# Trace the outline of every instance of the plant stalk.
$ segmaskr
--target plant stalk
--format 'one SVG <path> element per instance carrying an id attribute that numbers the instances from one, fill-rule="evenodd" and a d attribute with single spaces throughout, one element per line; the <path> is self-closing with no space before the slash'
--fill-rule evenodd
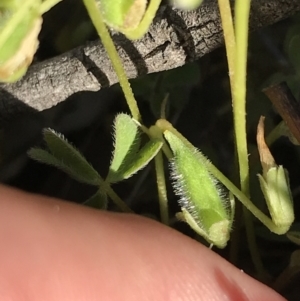
<path id="1" fill-rule="evenodd" d="M 155 157 L 155 164 L 157 183 L 158 193 L 160 209 L 161 220 L 165 225 L 169 225 L 168 201 L 167 194 L 165 177 L 163 160 L 162 151 L 159 151 L 157 155 Z"/>
<path id="2" fill-rule="evenodd" d="M 104 47 L 106 50 L 119 80 L 119 82 L 123 91 L 129 108 L 131 112 L 133 118 L 140 122 L 141 120 L 141 116 L 134 96 L 129 82 L 117 51 L 106 26 L 103 20 L 103 17 L 100 9 L 97 5 L 97 2 L 93 0 L 83 0 L 90 17 L 100 37 Z"/>
<path id="3" fill-rule="evenodd" d="M 127 205 L 115 192 L 108 183 L 103 180 L 102 179 L 100 183 L 100 187 L 104 192 L 108 193 L 107 194 L 115 204 L 117 206 L 124 212 L 129 213 L 134 213 Z"/>

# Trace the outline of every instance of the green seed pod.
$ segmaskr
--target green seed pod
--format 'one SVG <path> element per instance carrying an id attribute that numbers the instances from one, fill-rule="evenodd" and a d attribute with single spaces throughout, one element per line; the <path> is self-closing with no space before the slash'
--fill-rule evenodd
<path id="1" fill-rule="evenodd" d="M 170 165 L 171 169 L 171 177 L 173 180 L 173 186 L 176 194 L 180 197 L 179 204 L 182 209 L 182 214 L 178 216 L 188 223 L 196 232 L 202 236 L 209 242 L 221 248 L 225 247 L 229 239 L 232 222 L 232 218 L 233 202 L 231 203 L 221 184 L 212 176 L 207 167 L 208 159 L 195 148 L 188 146 L 168 130 L 164 132 L 164 136 L 170 145 L 174 155 Z"/>

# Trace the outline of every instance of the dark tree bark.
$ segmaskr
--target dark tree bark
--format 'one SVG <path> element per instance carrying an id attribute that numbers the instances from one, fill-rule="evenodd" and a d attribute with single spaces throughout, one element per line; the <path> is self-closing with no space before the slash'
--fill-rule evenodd
<path id="1" fill-rule="evenodd" d="M 113 39 L 116 44 L 129 78 L 134 78 L 149 73 L 167 70 L 181 66 L 187 62 L 195 60 L 210 52 L 223 44 L 223 38 L 217 0 L 206 0 L 197 11 L 189 12 L 181 11 L 165 6 L 160 9 L 155 20 L 148 33 L 141 39 L 137 41 L 130 41 L 120 34 L 113 34 Z M 98 40 L 47 61 L 33 65 L 23 79 L 16 83 L 0 85 L 0 124 L 11 116 L 21 112 L 47 109 L 63 101 L 69 96 L 78 91 L 95 91 L 113 84 L 117 82 L 117 78 L 113 70 L 110 62 L 102 45 Z M 252 5 L 250 26 L 252 30 L 275 23 L 300 11 L 300 0 L 253 0 Z"/>

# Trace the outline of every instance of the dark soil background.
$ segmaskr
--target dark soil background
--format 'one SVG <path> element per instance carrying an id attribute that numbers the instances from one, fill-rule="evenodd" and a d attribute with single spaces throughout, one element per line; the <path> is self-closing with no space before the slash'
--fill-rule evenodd
<path id="1" fill-rule="evenodd" d="M 94 188 L 76 182 L 57 169 L 34 162 L 27 157 L 26 152 L 31 146 L 43 146 L 41 131 L 43 127 L 51 127 L 62 133 L 75 145 L 102 176 L 106 176 L 111 157 L 112 145 L 112 125 L 115 115 L 120 112 L 128 112 L 127 106 L 120 89 L 118 85 L 98 92 L 88 92 L 78 93 L 55 107 L 20 121 L 13 128 L 5 129 L 5 145 L 3 151 L 5 160 L 0 169 L 0 181 L 24 190 L 61 198 L 71 202 L 82 203 L 95 192 Z M 219 168 L 232 179 L 236 178 L 231 103 L 225 48 L 221 48 L 194 63 L 168 72 L 150 75 L 131 82 L 146 125 L 151 126 L 159 116 L 158 112 L 162 100 L 169 92 L 168 111 L 168 119 Z M 260 167 L 255 157 L 256 144 L 255 139 L 257 125 L 260 115 L 266 116 L 266 129 L 267 133 L 282 120 L 261 90 L 271 83 L 283 80 L 287 81 L 295 96 L 299 101 L 300 91 L 300 15 L 297 16 L 251 34 L 249 54 L 247 123 L 251 170 L 251 185 L 252 199 L 265 211 L 266 206 L 260 193 L 256 173 L 260 172 Z M 40 38 L 40 47 L 35 60 L 40 61 L 58 54 L 83 43 L 87 40 L 95 39 L 96 35 L 80 2 L 66 0 L 46 15 Z M 300 294 L 298 286 L 300 279 L 300 259 L 296 264 L 298 271 L 294 276 L 288 266 L 291 256 L 300 249 L 285 237 L 274 236 L 258 222 L 254 220 L 257 233 L 257 243 L 264 265 L 270 276 L 265 282 L 274 287 L 289 300 L 300 300 Z M 159 211 L 154 170 L 149 166 L 128 180 L 112 187 L 130 206 L 137 213 L 159 219 Z M 296 219 L 295 228 L 300 231 L 299 219 L 300 215 L 300 176 L 299 147 L 292 144 L 286 137 L 277 140 L 271 148 L 277 162 L 288 169 L 294 198 Z M 224 250 L 217 252 L 254 277 L 257 276 L 250 257 L 242 221 L 237 216 L 233 232 L 238 247 L 238 255 L 234 256 L 230 245 Z M 179 210 L 176 199 L 168 183 L 170 208 L 172 216 Z M 173 226 L 191 236 L 195 236 L 188 226 L 175 222 Z M 109 210 L 117 210 L 111 203 Z"/>

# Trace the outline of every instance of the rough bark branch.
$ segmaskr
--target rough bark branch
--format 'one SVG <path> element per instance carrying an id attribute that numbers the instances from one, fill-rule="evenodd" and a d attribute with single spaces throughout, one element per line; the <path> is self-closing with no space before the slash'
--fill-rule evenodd
<path id="1" fill-rule="evenodd" d="M 129 78 L 134 78 L 146 74 L 170 69 L 178 67 L 189 61 L 193 61 L 212 51 L 223 44 L 223 39 L 220 18 L 217 4 L 217 0 L 206 0 L 197 11 L 187 12 L 181 11 L 165 6 L 160 9 L 156 18 L 148 33 L 140 40 L 132 42 L 119 34 L 113 34 L 113 38 L 116 44 Z M 16 83 L 0 85 L 0 124 L 12 115 L 23 112 L 36 110 L 40 111 L 51 107 L 63 101 L 72 94 L 79 91 L 95 91 L 116 83 L 117 79 L 102 45 L 98 40 L 47 61 L 33 65 L 23 79 Z M 300 0 L 252 0 L 251 21 L 250 25 L 252 30 L 275 23 L 300 11 Z"/>

